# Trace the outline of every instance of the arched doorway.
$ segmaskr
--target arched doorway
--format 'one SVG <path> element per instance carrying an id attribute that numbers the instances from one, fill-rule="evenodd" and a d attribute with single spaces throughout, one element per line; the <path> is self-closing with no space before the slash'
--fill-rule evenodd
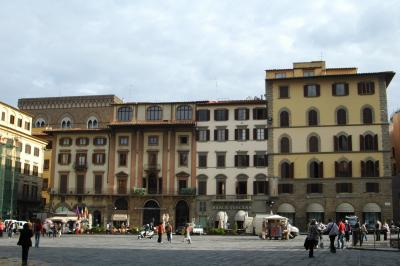
<path id="1" fill-rule="evenodd" d="M 115 201 L 115 210 L 128 210 L 128 203 L 126 199 L 124 198 L 120 198 Z"/>
<path id="2" fill-rule="evenodd" d="M 97 210 L 93 212 L 93 216 L 92 225 L 96 227 L 97 226 L 101 226 L 102 224 L 101 216 L 101 212 Z"/>
<path id="3" fill-rule="evenodd" d="M 150 224 L 152 223 L 154 225 L 158 224 L 160 221 L 160 209 L 159 205 L 156 201 L 152 200 L 150 200 L 145 203 L 143 213 L 143 224 Z"/>
<path id="4" fill-rule="evenodd" d="M 184 225 L 189 222 L 189 209 L 188 204 L 184 201 L 182 200 L 178 202 L 176 206 L 175 221 L 175 228 L 176 228 L 181 225 Z"/>

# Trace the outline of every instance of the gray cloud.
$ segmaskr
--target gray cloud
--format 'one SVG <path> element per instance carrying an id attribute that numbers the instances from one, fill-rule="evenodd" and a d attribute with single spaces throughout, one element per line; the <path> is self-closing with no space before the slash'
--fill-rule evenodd
<path id="1" fill-rule="evenodd" d="M 181 1 L 49 1 L 1 1 L 0 6 L 0 89 L 3 101 L 15 105 L 18 98 L 27 97 L 114 93 L 128 101 L 169 100 L 236 99 L 263 94 L 264 86 L 264 68 L 291 67 L 292 62 L 325 59 L 329 67 L 357 66 L 361 72 L 391 70 L 398 71 L 400 18 L 397 13 L 400 8 L 399 1 L 304 1 L 297 3 L 288 0 L 278 1 L 199 1 L 195 2 Z M 400 106 L 399 80 L 395 77 L 388 91 L 389 112 Z"/>

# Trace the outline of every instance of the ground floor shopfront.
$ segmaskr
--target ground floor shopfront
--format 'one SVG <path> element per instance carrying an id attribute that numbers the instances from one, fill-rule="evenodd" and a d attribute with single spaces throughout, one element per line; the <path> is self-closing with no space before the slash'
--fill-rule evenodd
<path id="1" fill-rule="evenodd" d="M 145 224 L 156 224 L 161 221 L 169 221 L 174 226 L 182 225 L 188 222 L 192 222 L 195 217 L 195 200 L 194 196 L 163 196 L 159 195 L 153 196 L 148 195 L 138 196 L 118 196 L 114 195 L 94 196 L 60 196 L 54 195 L 50 202 L 54 211 L 63 208 L 75 213 L 87 208 L 92 218 L 92 225 L 95 226 L 97 225 L 106 227 L 107 223 L 111 223 L 115 228 L 126 227 L 140 227 Z"/>

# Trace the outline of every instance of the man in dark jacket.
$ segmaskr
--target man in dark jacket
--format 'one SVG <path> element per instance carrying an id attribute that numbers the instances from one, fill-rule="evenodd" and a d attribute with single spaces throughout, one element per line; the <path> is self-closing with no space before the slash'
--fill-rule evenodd
<path id="1" fill-rule="evenodd" d="M 20 236 L 17 245 L 20 245 L 22 248 L 22 265 L 27 265 L 28 255 L 29 249 L 32 245 L 32 243 L 31 239 L 33 235 L 33 233 L 28 223 L 25 223 L 22 230 L 20 232 Z"/>

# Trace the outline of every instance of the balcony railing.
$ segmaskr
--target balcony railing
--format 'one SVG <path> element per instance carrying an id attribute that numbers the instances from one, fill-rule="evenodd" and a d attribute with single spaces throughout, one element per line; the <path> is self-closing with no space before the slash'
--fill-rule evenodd
<path id="1" fill-rule="evenodd" d="M 74 169 L 77 171 L 86 171 L 87 169 L 88 168 L 86 163 L 84 164 L 75 163 L 74 165 Z"/>
<path id="2" fill-rule="evenodd" d="M 196 188 L 182 188 L 180 189 L 178 194 L 181 195 L 196 195 Z"/>
<path id="3" fill-rule="evenodd" d="M 154 164 L 145 164 L 144 167 L 145 170 L 159 170 L 161 169 L 160 164 L 152 163 Z"/>
<path id="4" fill-rule="evenodd" d="M 218 194 L 220 195 L 215 195 L 215 200 L 220 201 L 247 201 L 251 200 L 251 195 L 246 194 L 230 195 Z"/>

